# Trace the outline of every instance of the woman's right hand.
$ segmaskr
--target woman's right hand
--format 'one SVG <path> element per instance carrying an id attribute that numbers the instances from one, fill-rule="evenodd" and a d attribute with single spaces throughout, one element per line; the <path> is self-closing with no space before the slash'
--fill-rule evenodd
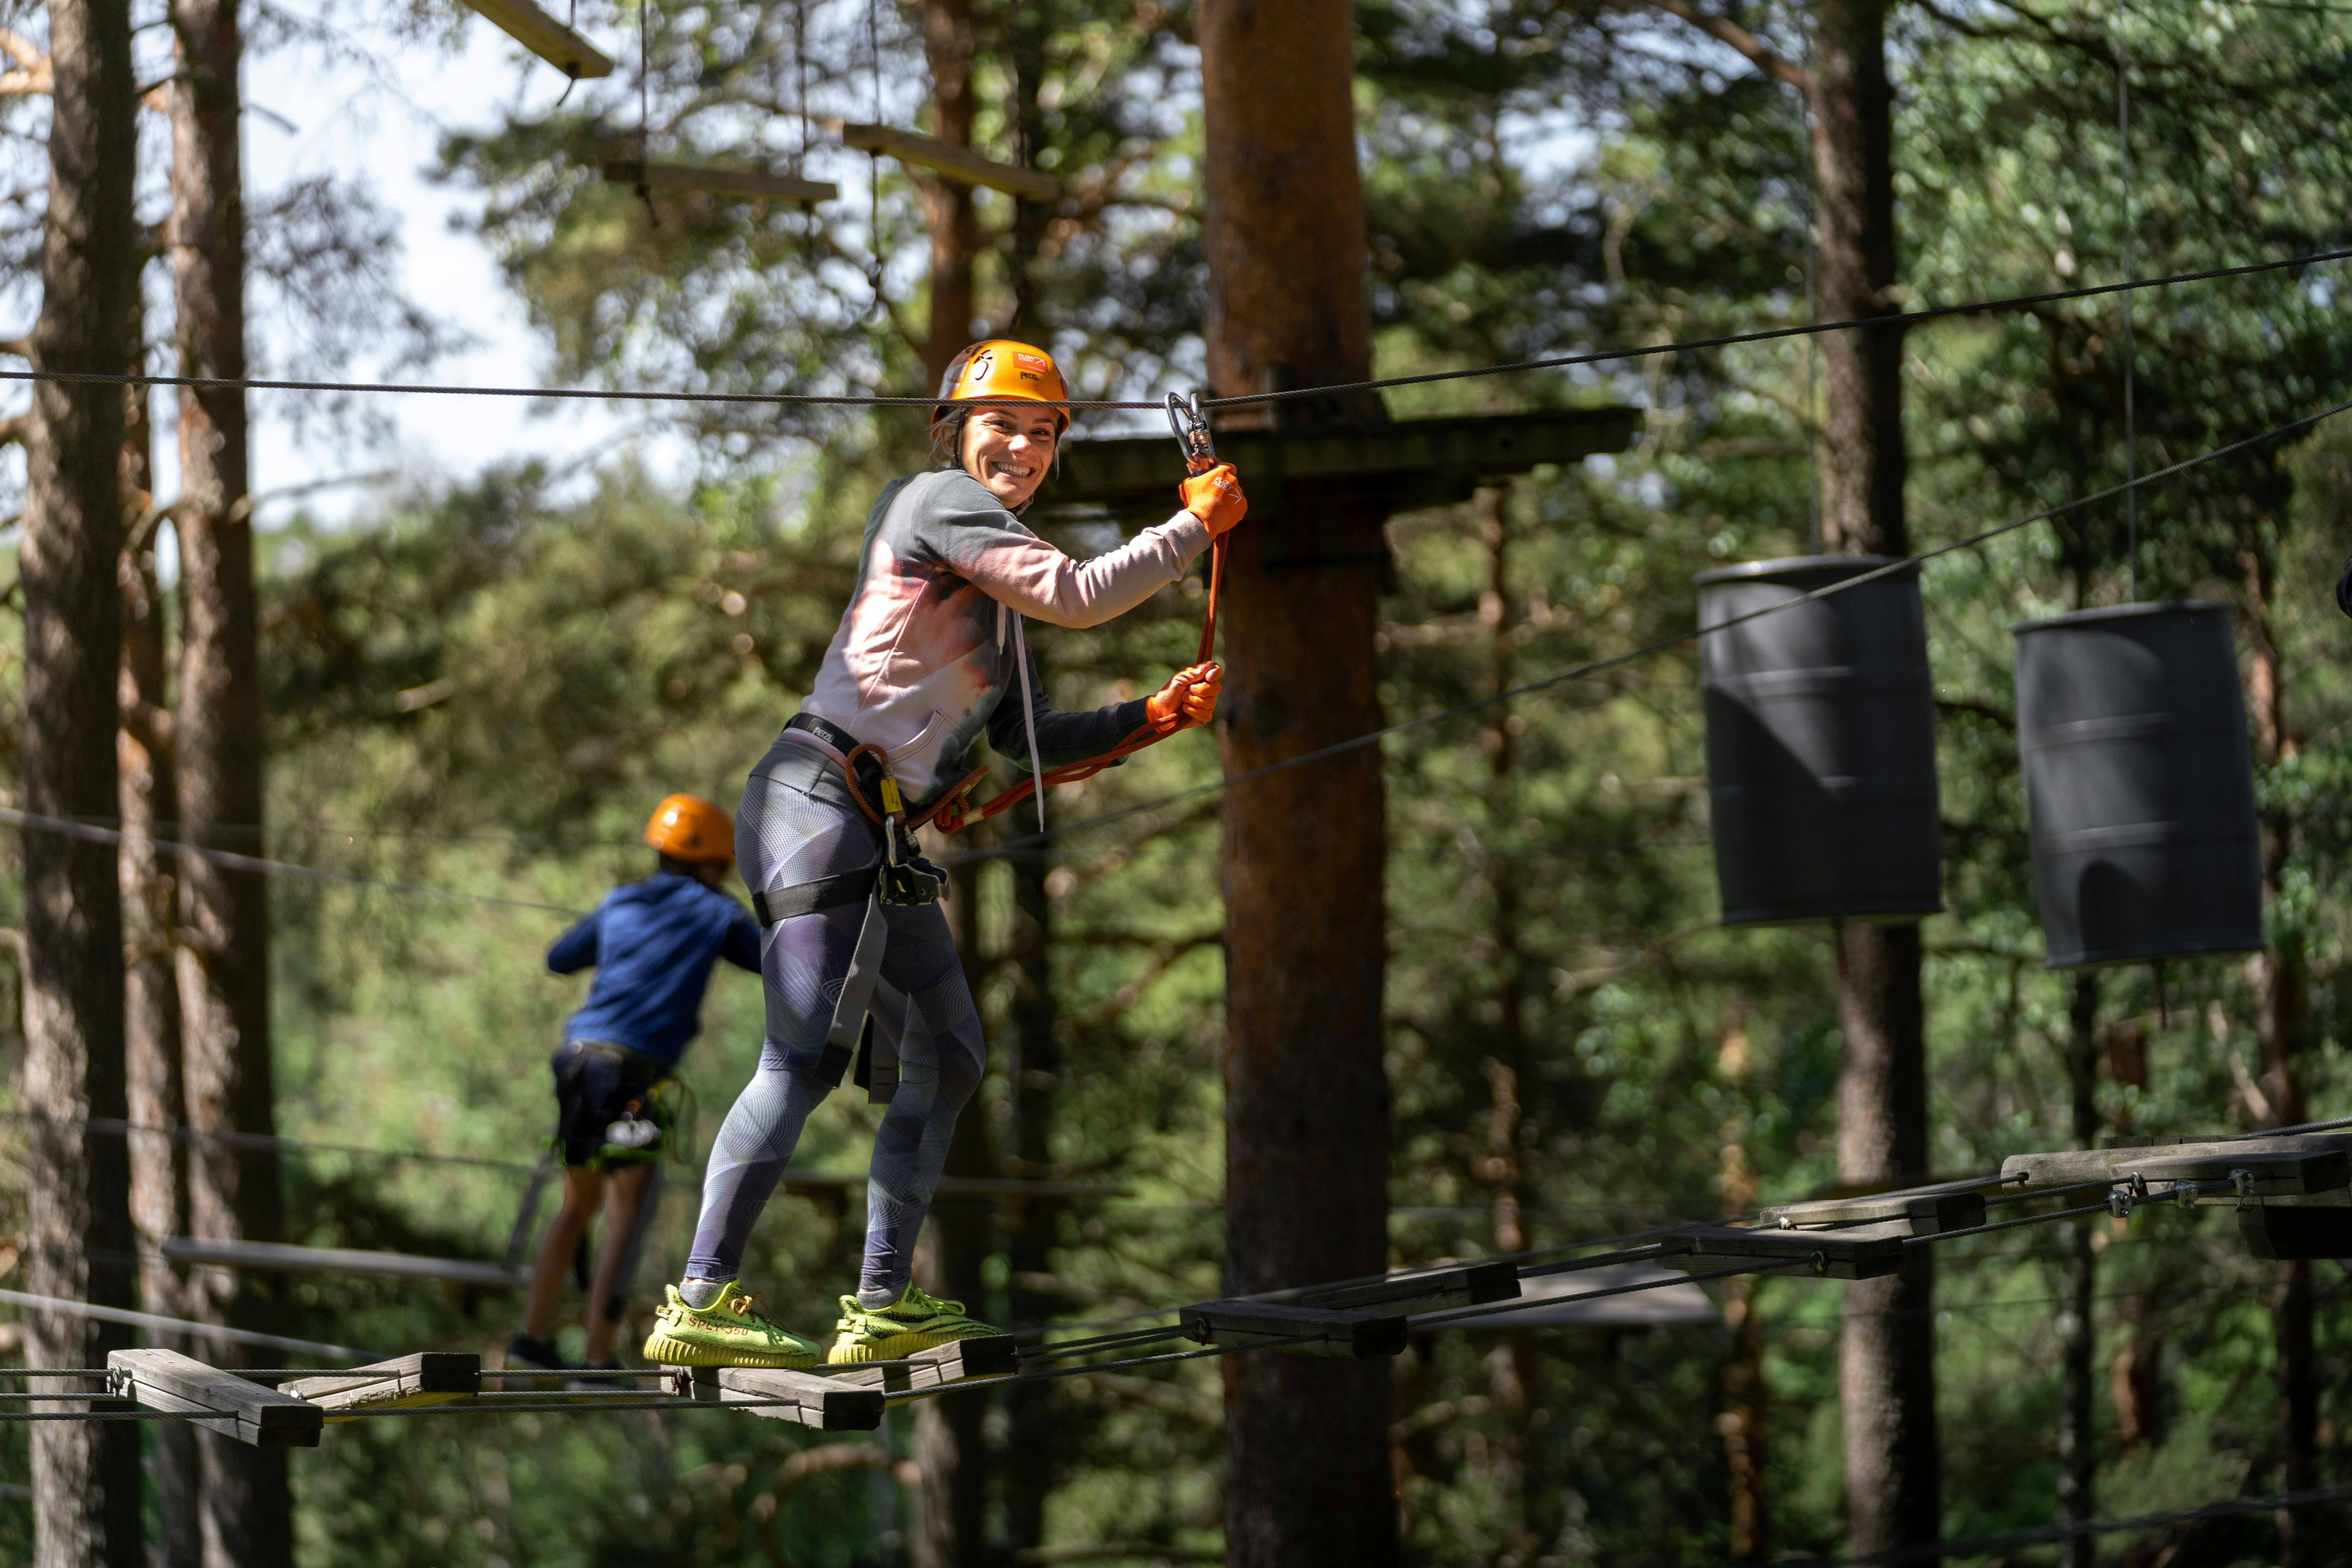
<path id="1" fill-rule="evenodd" d="M 1243 521 L 1248 507 L 1233 464 L 1219 463 L 1205 472 L 1184 479 L 1180 487 L 1184 507 L 1204 524 L 1213 539 L 1224 533 Z"/>

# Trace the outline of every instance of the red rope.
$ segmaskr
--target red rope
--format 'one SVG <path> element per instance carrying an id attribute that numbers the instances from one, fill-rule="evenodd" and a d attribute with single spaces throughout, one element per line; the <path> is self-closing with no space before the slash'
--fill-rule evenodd
<path id="1" fill-rule="evenodd" d="M 943 834 L 953 834 L 969 822 L 992 817 L 1028 798 L 1037 788 L 1086 780 L 1116 763 L 1192 725 L 1181 724 L 1162 732 L 1148 723 L 1127 735 L 1111 749 L 1094 757 L 1052 768 L 1024 780 L 976 807 L 967 805 L 965 795 L 986 775 L 987 768 L 972 770 L 926 812 L 908 823 L 909 830 L 929 823 Z M 1225 538 L 1220 535 L 1212 539 L 1207 602 L 1195 665 L 1211 663 L 1225 557 Z M 1026 680 L 1028 672 L 1023 669 L 1016 677 Z"/>

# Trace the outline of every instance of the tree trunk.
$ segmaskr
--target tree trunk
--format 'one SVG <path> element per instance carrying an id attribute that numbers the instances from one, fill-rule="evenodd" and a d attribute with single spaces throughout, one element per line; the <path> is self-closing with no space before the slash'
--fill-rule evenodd
<path id="1" fill-rule="evenodd" d="M 1864 1552 L 1937 1539 L 1941 1531 L 1932 1352 L 1932 1265 L 1922 1248 L 1900 1276 L 1848 1286 L 1843 1355 L 1850 1551 Z M 1897 258 L 1891 162 L 1891 90 L 1885 68 L 1885 0 L 1822 0 L 1816 7 L 1811 103 L 1821 312 L 1830 320 L 1893 311 Z M 1919 995 L 1917 926 L 1848 926 L 1840 931 L 1840 1012 L 1846 1050 L 1840 1087 L 1840 1177 L 1849 1184 L 1885 1184 L 1925 1173 L 1927 1142 L 1923 1016 Z M 1833 552 L 1897 554 L 1907 552 L 1899 327 L 1832 333 L 1822 340 L 1824 385 L 1823 546 Z"/>
<path id="2" fill-rule="evenodd" d="M 245 403 L 238 388 L 189 388 L 178 401 L 182 495 L 173 517 L 182 562 L 183 637 L 175 734 L 182 834 L 190 842 L 257 850 L 262 844 L 262 741 Z M 170 96 L 173 146 L 171 237 L 180 369 L 188 375 L 236 379 L 246 375 L 243 292 L 245 232 L 239 149 L 239 38 L 236 0 L 173 0 L 171 13 L 179 77 Z M 260 877 L 185 856 L 179 858 L 180 930 L 175 956 L 182 1011 L 186 1121 L 196 1133 L 273 1133 L 267 882 Z M 202 1436 L 205 1561 L 215 1568 L 263 1568 L 292 1560 L 292 1524 L 287 1455 L 208 1433 Z M 188 1147 L 189 1228 L 204 1238 L 278 1241 L 283 1232 L 283 1204 L 275 1150 L 216 1139 L 196 1139 Z M 206 1270 L 191 1279 L 192 1316 L 248 1329 L 268 1326 L 276 1305 L 266 1278 Z M 239 1365 L 239 1348 L 206 1341 L 207 1359 Z"/>
<path id="3" fill-rule="evenodd" d="M 929 386 L 938 386 L 954 355 L 971 342 L 974 308 L 972 260 L 979 248 L 979 233 L 971 190 L 967 185 L 927 175 L 919 183 L 931 247 L 929 325 L 923 353 Z M 955 146 L 971 147 L 978 102 L 972 79 L 973 33 L 972 0 L 924 0 L 921 16 L 926 57 L 931 80 L 935 135 Z"/>
<path id="4" fill-rule="evenodd" d="M 1374 1272 L 1384 1267 L 1389 1106 L 1382 1058 L 1384 816 L 1380 753 L 1369 747 L 1234 787 L 1224 803 L 1222 867 L 1226 907 L 1226 1289 L 1238 1294 Z M 1204 93 L 1208 365 L 1213 386 L 1230 395 L 1289 381 L 1307 387 L 1362 379 L 1370 367 L 1363 208 L 1351 103 L 1351 12 L 1343 0 L 1204 0 L 1197 14 Z M 1331 1561 L 1377 1568 L 1395 1561 L 1395 1501 L 1385 1439 L 1391 1407 L 1387 1366 L 1258 1352 L 1225 1358 L 1224 1506 L 1228 1563 L 1250 1566 Z M 1381 559 L 1316 559 L 1302 547 L 1307 496 L 1270 494 L 1260 480 L 1261 515 L 1233 533 L 1224 611 L 1227 694 L 1219 721 L 1226 772 L 1241 773 L 1371 731 L 1380 723 L 1373 647 Z M 1379 541 L 1380 503 L 1371 497 L 1336 501 L 1340 534 Z M 1284 405 L 1284 423 L 1378 412 L 1370 399 L 1332 400 L 1329 406 Z M 1293 521 L 1268 520 L 1280 499 Z"/>
<path id="5" fill-rule="evenodd" d="M 117 742 L 120 806 L 124 836 L 117 855 L 124 916 L 126 1100 L 131 1129 L 127 1135 L 131 1212 L 139 1244 L 141 1288 L 146 1311 L 185 1317 L 184 1279 L 161 1253 L 164 1241 L 185 1233 L 184 1142 L 172 1135 L 184 1118 L 179 1009 L 170 946 L 174 882 L 154 841 L 174 837 L 174 783 L 169 747 L 165 603 L 155 562 L 149 394 L 142 386 L 126 401 L 130 424 L 122 458 L 127 511 L 141 521 L 121 552 L 122 653 L 118 691 L 124 710 Z M 162 1422 L 152 1432 L 160 1539 L 155 1568 L 199 1568 L 202 1557 L 196 1429 L 185 1422 Z M 150 1334 L 152 1344 L 185 1352 L 185 1336 Z"/>
<path id="6" fill-rule="evenodd" d="M 1863 1554 L 1939 1538 L 1939 1450 L 1935 1417 L 1932 1255 L 1914 1247 L 1898 1274 L 1846 1286 L 1841 1352 L 1841 1394 L 1843 1409 L 1849 1552 Z M 1927 1173 L 1919 929 L 1915 923 L 1841 930 L 1840 1018 L 1845 1053 L 1840 1082 L 1839 1164 L 1841 1180 L 1853 1187 L 1885 1187 L 1917 1181 Z"/>
<path id="7" fill-rule="evenodd" d="M 1011 1007 L 1012 1038 L 1006 1058 L 1013 1115 L 1006 1134 L 1013 1174 L 1042 1177 L 1051 1167 L 1055 1102 L 1061 1068 L 1055 997 L 1051 984 L 1052 913 L 1044 858 L 1025 857 L 1012 860 L 1017 979 Z M 1035 1550 L 1043 1544 L 1045 1506 L 1057 1477 L 1065 1444 L 1055 1405 L 1062 1383 L 1043 1382 L 1008 1389 L 1004 1483 L 1005 1547 L 1010 1553 Z M 1066 1305 L 1059 1293 L 1045 1287 L 1051 1275 L 1058 1203 L 1027 1196 L 1019 1202 L 1009 1240 L 1011 1321 L 1023 1326 L 1042 1321 Z"/>
<path id="8" fill-rule="evenodd" d="M 925 1400 L 915 1407 L 911 1453 L 919 1474 L 911 1500 L 910 1559 L 914 1568 L 956 1568 L 986 1561 L 984 1526 L 990 1472 L 984 1436 L 986 1400 Z M 992 1248 L 992 1203 L 982 1197 L 938 1198 L 918 1248 L 915 1271 L 923 1289 L 985 1313 L 983 1266 Z M 949 910 L 954 941 L 975 993 L 982 984 L 979 921 L 980 864 L 969 863 L 951 868 Z M 978 1176 L 992 1174 L 988 1148 L 989 1121 L 983 1105 L 973 1104 L 957 1121 L 943 1169 L 947 1174 Z"/>
<path id="9" fill-rule="evenodd" d="M 1743 1277 L 1722 1280 L 1723 1316 L 1733 1340 L 1722 1377 L 1723 1408 L 1717 1424 L 1724 1442 L 1729 1485 L 1729 1562 L 1742 1568 L 1770 1562 L 1770 1509 L 1766 1486 L 1766 1394 L 1759 1297 L 1761 1279 Z M 1743 1114 L 1724 1123 L 1720 1179 L 1721 1213 L 1726 1219 L 1742 1218 L 1755 1210 L 1759 1192 L 1757 1173 L 1746 1152 L 1747 1121 Z M 1736 1016 L 1718 1049 L 1718 1077 L 1746 1094 L 1751 1072 L 1745 1023 Z"/>
<path id="10" fill-rule="evenodd" d="M 2281 923 L 2273 946 L 2248 961 L 2262 1064 L 2260 1082 L 2273 1126 L 2297 1125 L 2309 1116 L 2300 1065 L 2311 1034 L 2309 960 L 2301 933 L 2291 921 Z M 2282 1460 L 2278 1484 L 2284 1490 L 2305 1489 L 2319 1485 L 2318 1389 L 2312 1272 L 2308 1259 L 2280 1262 L 2273 1294 L 2276 1378 L 2279 1387 Z M 2276 558 L 2267 544 L 2244 555 L 2252 637 L 2249 673 L 2249 706 L 2259 764 L 2266 769 L 2283 761 L 2293 750 L 2284 704 L 2284 662 L 2270 613 Z M 2263 823 L 2263 868 L 2266 901 L 2281 898 L 2294 847 L 2292 818 L 2281 808 Z M 2325 1542 L 2292 1511 L 2280 1512 L 2281 1562 L 2289 1567 L 2317 1561 Z"/>
<path id="11" fill-rule="evenodd" d="M 2095 1444 L 2095 1254 L 2092 1243 L 2095 1220 L 2074 1220 L 2065 1225 L 2063 1300 L 2057 1321 L 2062 1368 L 2062 1394 L 2058 1438 L 2058 1520 L 2061 1524 L 2086 1522 L 2094 1516 L 2096 1455 Z M 2096 1103 L 2098 982 L 2095 971 L 2085 970 L 2073 976 L 2066 1064 L 2070 1087 L 2072 1147 L 2095 1148 L 2100 1130 Z M 2062 1568 L 2092 1568 L 2098 1553 L 2095 1536 L 2060 1542 L 2057 1560 Z"/>
<path id="12" fill-rule="evenodd" d="M 114 857 L 106 846 L 33 828 L 24 837 L 25 1101 L 46 1114 L 27 1126 L 26 1289 L 43 1295 L 126 1309 L 135 1304 L 135 1259 L 125 1144 L 88 1123 L 125 1115 L 121 912 Z M 119 384 L 34 384 L 19 568 L 24 623 L 23 800 L 26 811 L 45 816 L 104 820 L 116 811 L 117 689 L 125 395 Z M 136 336 L 133 190 L 136 105 L 128 0 L 53 0 L 47 9 L 54 74 L 40 310 L 29 350 L 37 369 L 118 374 Z M 142 1560 L 140 1436 L 131 1423 L 37 1422 L 30 1434 L 37 1568 L 132 1568 Z M 80 1316 L 29 1312 L 25 1356 L 29 1365 L 92 1367 L 131 1342 L 129 1331 Z"/>

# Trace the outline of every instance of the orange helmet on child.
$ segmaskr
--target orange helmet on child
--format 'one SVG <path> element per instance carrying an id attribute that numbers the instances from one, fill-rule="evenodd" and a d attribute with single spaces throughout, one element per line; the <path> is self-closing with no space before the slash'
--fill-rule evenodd
<path id="1" fill-rule="evenodd" d="M 644 832 L 646 843 L 666 857 L 686 863 L 733 863 L 732 824 L 724 809 L 707 799 L 682 793 L 665 797 L 650 818 Z"/>
<path id="2" fill-rule="evenodd" d="M 949 416 L 952 402 L 1008 399 L 1052 403 L 1066 402 L 1068 388 L 1050 355 L 1034 345 L 1009 340 L 987 340 L 970 345 L 952 360 L 942 380 L 933 416 L 934 426 Z M 1056 435 L 1066 429 L 1070 420 L 1067 408 L 1055 408 Z"/>

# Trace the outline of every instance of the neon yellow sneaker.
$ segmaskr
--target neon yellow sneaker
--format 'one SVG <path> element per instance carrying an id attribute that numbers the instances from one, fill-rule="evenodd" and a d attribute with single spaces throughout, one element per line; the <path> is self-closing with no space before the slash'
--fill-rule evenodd
<path id="1" fill-rule="evenodd" d="M 816 1342 L 790 1332 L 758 1309 L 756 1297 L 740 1292 L 730 1280 L 708 1308 L 697 1309 L 686 1304 L 675 1285 L 668 1286 L 666 1304 L 656 1311 L 655 1327 L 643 1347 L 644 1359 L 657 1364 L 695 1367 L 805 1368 L 818 1363 L 822 1351 Z"/>
<path id="2" fill-rule="evenodd" d="M 825 1359 L 832 1364 L 892 1360 L 958 1340 L 997 1333 L 996 1328 L 964 1315 L 962 1303 L 937 1300 L 911 1284 L 898 1301 L 878 1310 L 861 1310 L 854 1294 L 839 1298 L 843 1315 L 837 1324 L 837 1336 Z"/>

